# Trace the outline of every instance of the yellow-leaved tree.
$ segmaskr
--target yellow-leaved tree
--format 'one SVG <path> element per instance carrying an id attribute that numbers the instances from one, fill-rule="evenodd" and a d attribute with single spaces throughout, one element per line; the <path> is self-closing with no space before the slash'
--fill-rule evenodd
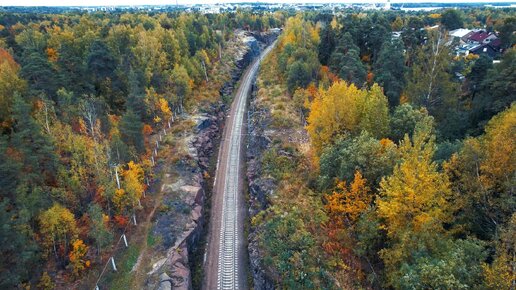
<path id="1" fill-rule="evenodd" d="M 515 140 L 516 132 L 516 102 L 510 108 L 492 118 L 487 125 L 485 130 L 486 132 L 482 140 L 483 146 L 483 150 L 486 156 L 479 166 L 484 176 L 482 180 L 485 186 L 491 188 L 498 187 L 507 188 L 514 185 L 516 168 Z"/>
<path id="2" fill-rule="evenodd" d="M 494 236 L 499 226 L 507 222 L 515 211 L 516 198 L 514 194 L 514 184 L 516 184 L 516 142 L 514 137 L 516 133 L 516 104 L 491 119 L 485 129 L 485 134 L 479 137 L 466 139 L 462 148 L 458 154 L 454 154 L 450 160 L 443 165 L 447 174 L 453 182 L 453 189 L 457 197 L 457 203 L 461 208 L 460 214 L 463 220 L 468 221 L 465 226 L 480 237 L 489 238 Z"/>
<path id="3" fill-rule="evenodd" d="M 483 264 L 485 286 L 489 289 L 513 289 L 515 281 L 515 273 L 514 268 L 516 248 L 516 213 L 514 213 L 505 228 L 501 230 L 500 237 L 496 242 L 496 255 L 493 262 L 490 264 Z"/>
<path id="4" fill-rule="evenodd" d="M 376 82 L 367 92 L 364 98 L 358 99 L 357 109 L 359 113 L 359 126 L 360 130 L 365 130 L 378 139 L 385 137 L 389 132 L 389 112 L 388 101 L 383 92 L 383 90 Z"/>
<path id="5" fill-rule="evenodd" d="M 141 165 L 140 165 L 131 161 L 127 165 L 127 169 L 122 170 L 121 174 L 122 178 L 122 188 L 116 190 L 113 201 L 117 208 L 120 214 L 126 214 L 130 212 L 138 206 L 138 202 L 141 198 L 145 189 L 144 180 L 144 171 Z"/>
<path id="6" fill-rule="evenodd" d="M 313 147 L 316 153 L 320 154 L 325 144 L 329 144 L 331 140 L 356 129 L 358 124 L 358 112 L 356 109 L 357 99 L 365 97 L 365 92 L 359 89 L 354 84 L 348 85 L 345 81 L 340 81 L 335 83 L 327 90 L 320 90 L 310 106 L 310 112 L 307 119 L 308 123 L 307 130 L 310 136 Z"/>
<path id="7" fill-rule="evenodd" d="M 313 147 L 317 155 L 321 154 L 322 150 L 326 145 L 330 144 L 346 134 L 355 134 L 360 133 L 363 129 L 367 131 L 377 138 L 385 137 L 388 132 L 389 117 L 388 110 L 388 102 L 380 87 L 376 84 L 369 90 L 363 89 L 359 89 L 353 84 L 349 84 L 344 81 L 337 81 L 330 86 L 327 90 L 320 88 L 318 93 L 310 105 L 310 112 L 307 119 L 308 123 L 307 130 L 310 136 Z"/>
<path id="8" fill-rule="evenodd" d="M 296 17 L 290 17 L 287 21 L 285 25 L 284 32 L 279 39 L 278 48 L 283 51 L 284 46 L 291 45 L 303 45 L 307 46 L 316 45 L 319 43 L 320 39 L 317 27 L 306 21 L 300 15 Z"/>
<path id="9" fill-rule="evenodd" d="M 76 238 L 78 233 L 75 217 L 69 210 L 61 205 L 56 203 L 50 208 L 42 213 L 39 218 L 40 230 L 43 245 L 47 254 L 53 253 L 58 260 L 63 258 L 68 252 L 69 245 L 70 241 Z"/>
<path id="10" fill-rule="evenodd" d="M 452 195 L 449 181 L 446 175 L 437 171 L 437 165 L 431 160 L 435 150 L 434 139 L 431 121 L 427 120 L 417 124 L 412 142 L 406 134 L 399 148 L 401 154 L 402 162 L 394 168 L 393 174 L 382 180 L 380 184 L 380 198 L 377 202 L 377 212 L 382 221 L 382 227 L 386 230 L 390 243 L 390 247 L 384 249 L 379 253 L 385 264 L 389 283 L 392 283 L 398 279 L 402 263 L 414 258 L 412 254 L 418 250 L 424 249 L 431 252 L 435 250 L 437 237 L 445 234 L 443 224 L 451 220 L 452 208 L 449 201 Z"/>
<path id="11" fill-rule="evenodd" d="M 162 119 L 166 121 L 169 120 L 172 115 L 172 113 L 167 100 L 164 98 L 159 98 L 158 103 L 159 113 Z"/>

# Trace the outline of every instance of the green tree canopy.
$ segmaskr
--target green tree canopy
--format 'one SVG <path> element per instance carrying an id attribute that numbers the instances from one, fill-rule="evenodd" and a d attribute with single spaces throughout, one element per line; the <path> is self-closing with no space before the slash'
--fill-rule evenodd
<path id="1" fill-rule="evenodd" d="M 405 59 L 403 51 L 404 50 L 403 43 L 399 40 L 394 40 L 390 41 L 385 41 L 380 52 L 376 62 L 374 63 L 375 81 L 384 88 L 384 93 L 388 98 L 390 107 L 394 107 L 398 105 L 401 94 L 405 86 L 405 73 L 406 69 L 405 64 Z"/>
<path id="2" fill-rule="evenodd" d="M 463 21 L 462 16 L 459 10 L 453 9 L 449 9 L 442 13 L 441 16 L 441 22 L 444 27 L 449 30 L 453 30 L 464 27 L 463 26 Z"/>

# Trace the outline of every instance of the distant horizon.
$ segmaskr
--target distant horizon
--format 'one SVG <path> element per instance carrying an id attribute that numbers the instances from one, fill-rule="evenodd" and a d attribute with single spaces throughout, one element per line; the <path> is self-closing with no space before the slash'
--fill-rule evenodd
<path id="1" fill-rule="evenodd" d="M 386 3 L 386 0 L 372 0 L 356 1 L 350 0 L 336 1 L 312 0 L 281 0 L 277 1 L 257 0 L 195 0 L 164 0 L 69 0 L 65 3 L 57 0 L 49 0 L 45 1 L 37 0 L 4 0 L 0 7 L 76 7 L 115 6 L 145 6 L 168 5 L 172 6 L 178 4 L 178 5 L 215 4 L 236 4 L 253 3 L 276 4 L 375 4 Z M 438 3 L 449 4 L 479 3 L 486 4 L 492 4 L 507 3 L 516 4 L 516 1 L 504 1 L 500 0 L 490 1 L 446 0 L 411 1 L 403 0 L 392 0 L 390 4 L 402 3 L 427 4 L 425 3 L 434 4 Z"/>

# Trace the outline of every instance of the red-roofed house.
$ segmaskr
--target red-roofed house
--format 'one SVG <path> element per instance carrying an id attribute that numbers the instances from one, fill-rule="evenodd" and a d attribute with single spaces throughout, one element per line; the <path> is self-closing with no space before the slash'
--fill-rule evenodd
<path id="1" fill-rule="evenodd" d="M 501 40 L 498 38 L 497 38 L 493 40 L 488 43 L 494 48 L 499 49 L 501 45 Z"/>
<path id="2" fill-rule="evenodd" d="M 484 31 L 486 30 L 479 30 L 469 35 L 467 39 L 470 43 L 488 44 L 490 43 L 498 38 L 495 33 Z"/>
<path id="3" fill-rule="evenodd" d="M 483 42 L 489 35 L 489 33 L 485 31 L 481 30 L 476 32 L 475 32 L 469 36 L 468 40 L 471 42 L 483 43 Z"/>

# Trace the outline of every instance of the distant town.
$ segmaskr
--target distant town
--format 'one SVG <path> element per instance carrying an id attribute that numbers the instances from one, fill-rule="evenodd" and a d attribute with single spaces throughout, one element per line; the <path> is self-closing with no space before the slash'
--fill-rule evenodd
<path id="1" fill-rule="evenodd" d="M 478 8 L 482 7 L 504 9 L 516 9 L 516 2 L 508 2 L 488 3 L 482 2 L 460 3 L 392 3 L 389 1 L 384 1 L 376 3 L 273 3 L 228 3 L 206 4 L 192 4 L 190 5 L 180 4 L 174 3 L 173 2 L 169 5 L 137 5 L 103 6 L 60 6 L 48 7 L 44 6 L 38 7 L 8 6 L 0 6 L 0 12 L 25 12 L 52 13 L 70 11 L 75 11 L 98 12 L 98 11 L 111 12 L 143 11 L 150 12 L 173 12 L 177 11 L 192 12 L 197 12 L 205 14 L 215 14 L 234 11 L 238 9 L 249 9 L 255 11 L 270 11 L 270 12 L 282 10 L 303 11 L 307 11 L 311 10 L 335 13 L 342 11 L 357 10 L 390 10 L 413 11 L 430 11 L 445 8 Z"/>

